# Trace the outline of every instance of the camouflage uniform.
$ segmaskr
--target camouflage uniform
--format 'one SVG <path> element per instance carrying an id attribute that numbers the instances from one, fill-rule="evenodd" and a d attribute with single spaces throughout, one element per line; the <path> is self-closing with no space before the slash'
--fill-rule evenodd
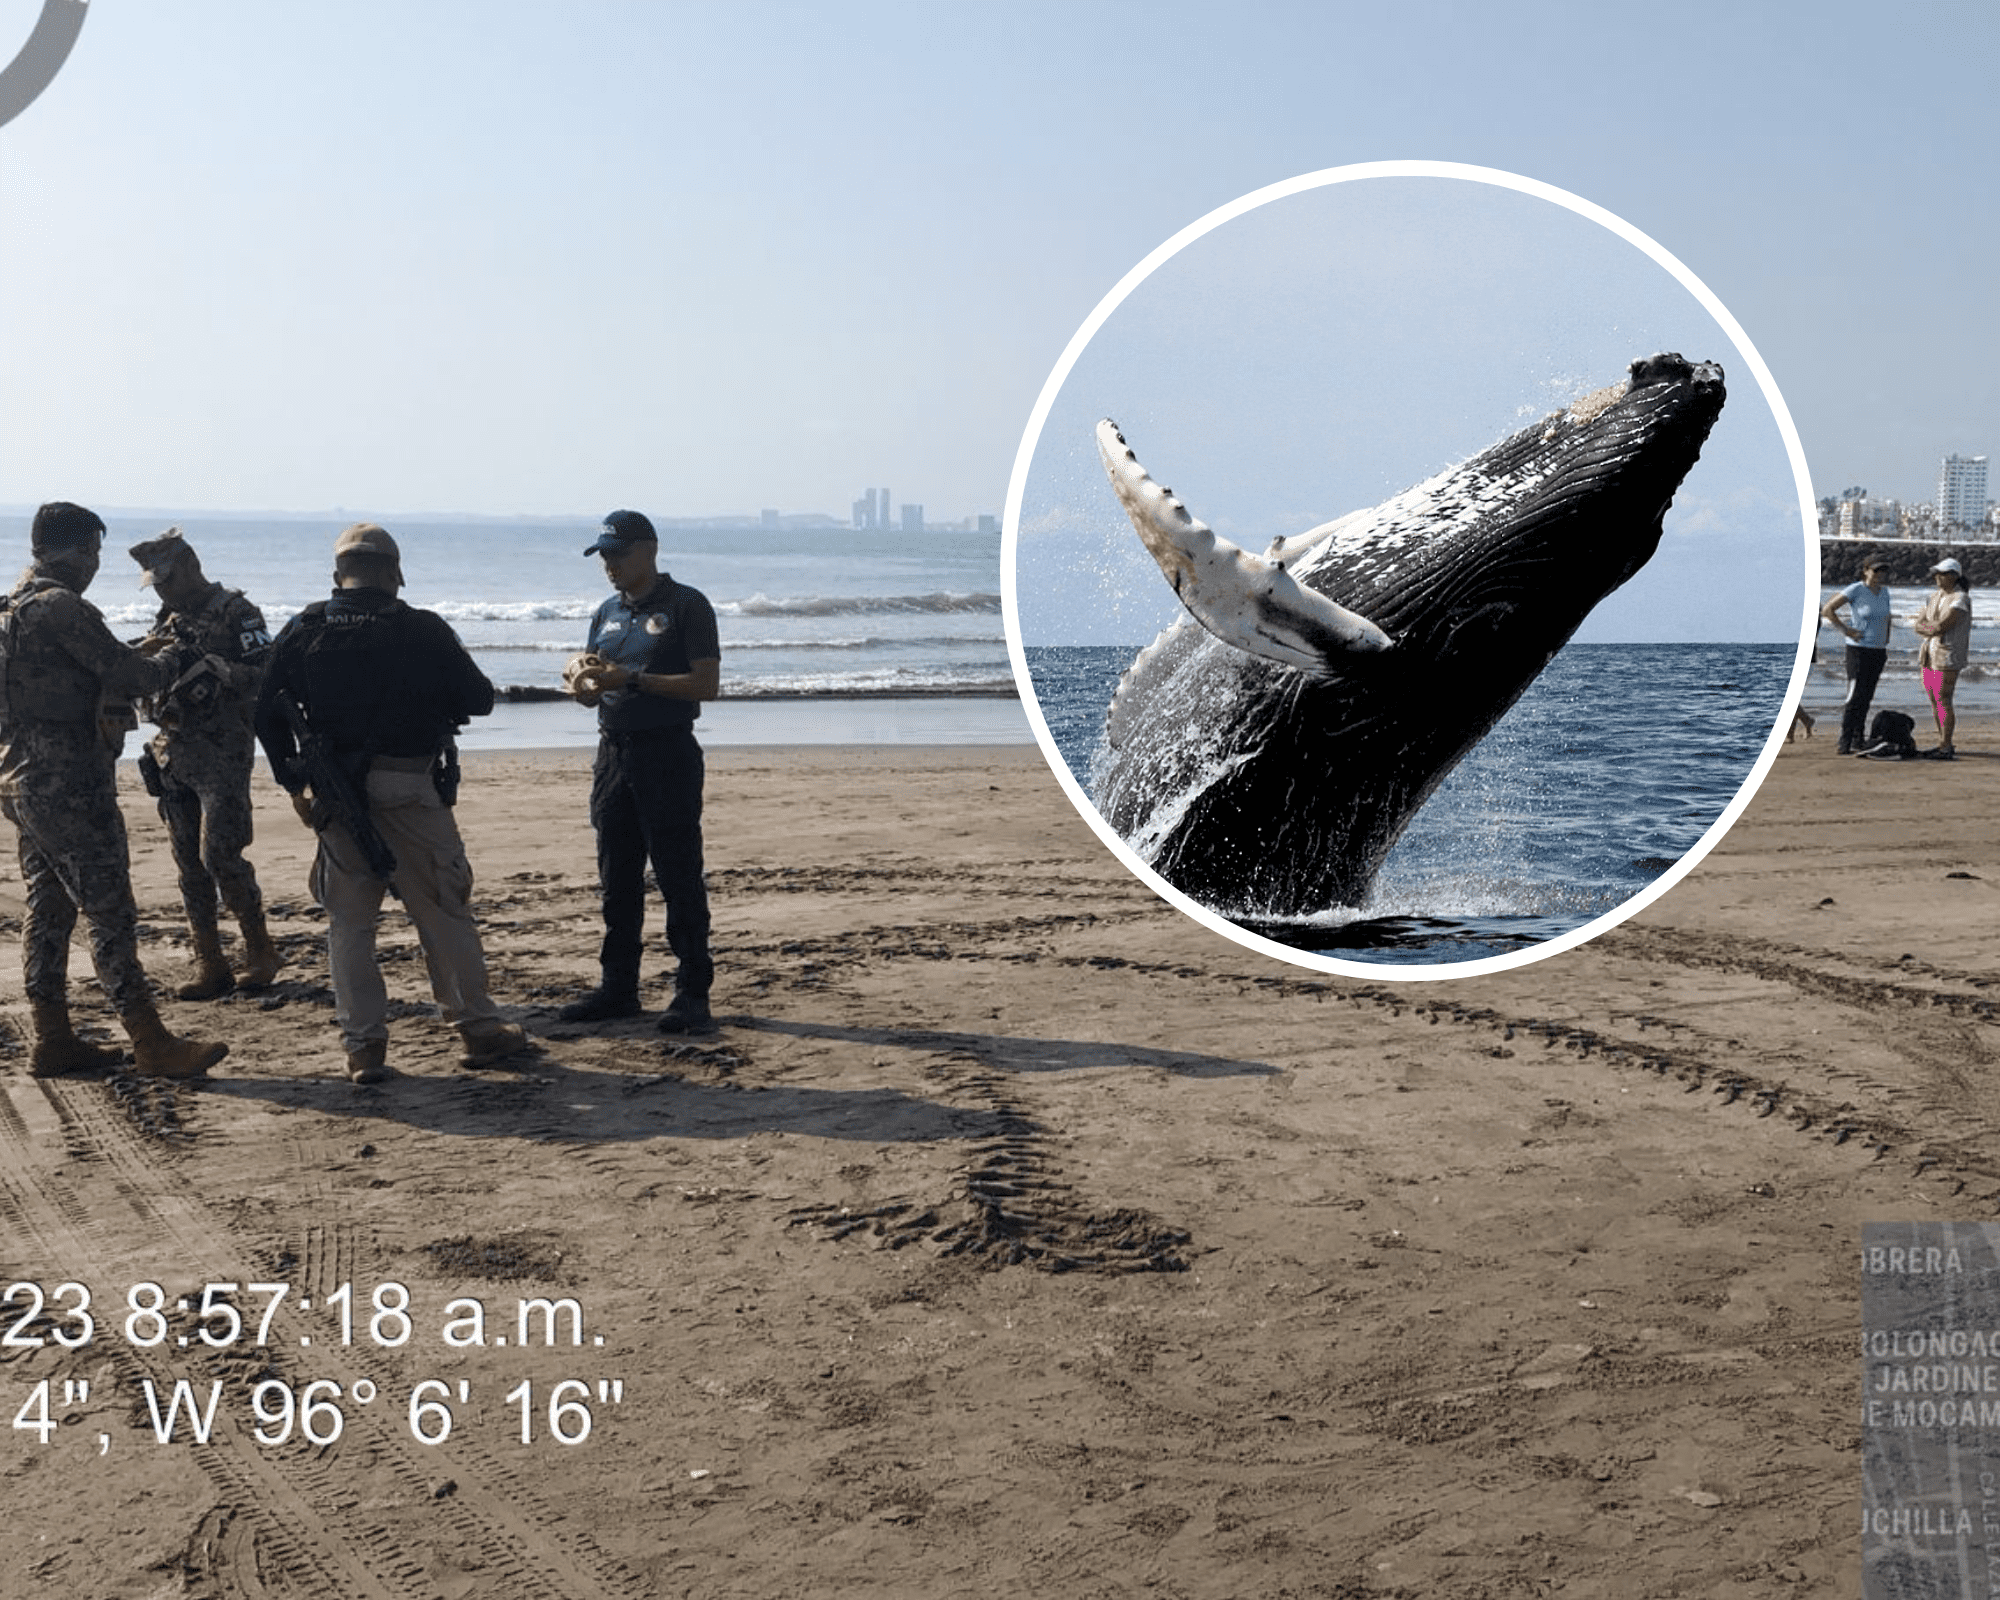
<path id="1" fill-rule="evenodd" d="M 0 627 L 0 809 L 17 828 L 26 908 L 23 930 L 23 978 L 30 1001 L 60 1004 L 65 999 L 69 943 L 79 909 L 88 921 L 94 965 L 113 1006 L 122 1015 L 151 1007 L 150 995 L 137 952 L 137 913 L 130 882 L 125 827 L 116 799 L 115 764 L 120 744 L 99 729 L 105 701 L 122 702 L 163 689 L 172 665 L 139 654 L 115 639 L 98 610 L 60 580 L 31 569 L 8 598 Z"/>
<path id="2" fill-rule="evenodd" d="M 255 759 L 253 710 L 272 642 L 260 610 L 237 591 L 211 582 L 205 595 L 181 609 L 162 606 L 150 634 L 170 641 L 164 654 L 188 666 L 178 682 L 148 703 L 147 714 L 160 728 L 140 762 L 169 833 L 189 926 L 197 951 L 219 951 L 218 900 L 241 922 L 261 926 L 261 895 L 254 871 L 243 855 L 252 840 L 251 774 Z"/>

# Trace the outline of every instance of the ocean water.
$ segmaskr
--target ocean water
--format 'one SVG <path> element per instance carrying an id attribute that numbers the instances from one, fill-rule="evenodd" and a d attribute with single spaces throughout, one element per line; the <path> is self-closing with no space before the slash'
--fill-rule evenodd
<path id="1" fill-rule="evenodd" d="M 1912 625 L 1933 588 L 1890 588 L 1891 624 L 1888 659 L 1872 706 L 1906 711 L 1918 719 L 1920 735 L 1934 723 L 1915 659 L 1920 640 Z M 1968 666 L 1962 672 L 1954 694 L 1954 706 L 1961 712 L 2000 713 L 2000 597 L 1976 589 L 1972 591 L 1973 621 Z M 1803 704 L 1816 718 L 1830 709 L 1834 722 L 1831 730 L 1837 737 L 1839 707 L 1845 696 L 1845 635 L 1823 625 L 1818 632 L 1817 655 Z M 1820 605 L 1844 586 L 1823 588 Z"/>
<path id="2" fill-rule="evenodd" d="M 703 738 L 719 743 L 1026 742 L 1033 738 L 1018 703 L 1006 649 L 999 591 L 1000 535 L 963 532 L 904 533 L 829 528 L 662 531 L 661 566 L 706 594 L 717 609 L 726 699 L 703 709 Z M 596 537 L 597 519 L 384 517 L 403 553 L 406 601 L 444 616 L 497 687 L 555 691 L 564 661 L 584 645 L 590 617 L 609 591 L 598 560 L 581 553 Z M 212 578 L 243 591 L 261 607 L 274 632 L 299 609 L 331 591 L 332 542 L 360 513 L 334 512 L 320 518 L 108 513 L 105 561 L 88 595 L 123 637 L 138 637 L 157 607 L 125 550 L 177 520 Z M 465 748 L 592 744 L 595 719 L 565 703 L 505 705 L 467 730 Z M 0 560 L 10 580 L 28 562 L 27 514 L 0 515 Z"/>
<path id="3" fill-rule="evenodd" d="M 1778 718 L 1795 655 L 1791 645 L 1570 645 L 1434 795 L 1392 851 L 1366 905 L 1276 922 L 1240 908 L 1216 908 L 1253 931 L 1301 949 L 1358 961 L 1432 963 L 1475 960 L 1543 942 L 1618 907 L 1686 853 L 1734 797 Z M 1101 747 L 1105 706 L 1137 647 L 1029 647 L 1026 652 L 1036 698 L 1065 761 L 1087 792 Z"/>

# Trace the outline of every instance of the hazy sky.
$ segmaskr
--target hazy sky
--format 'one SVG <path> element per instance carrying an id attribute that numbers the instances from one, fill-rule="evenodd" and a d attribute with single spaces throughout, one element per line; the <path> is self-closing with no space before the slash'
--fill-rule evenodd
<path id="1" fill-rule="evenodd" d="M 48 93 L 0 131 L 0 503 L 69 497 L 108 506 L 585 513 L 621 501 L 669 514 L 846 509 L 864 487 L 881 483 L 941 519 L 1000 509 L 1015 451 L 1040 385 L 1085 315 L 1131 266 L 1177 229 L 1240 194 L 1306 171 L 1375 159 L 1445 159 L 1517 171 L 1587 197 L 1660 241 L 1719 294 L 1770 363 L 1797 420 L 1817 487 L 1928 497 L 1942 453 L 2000 448 L 2000 362 L 1994 361 L 1994 97 L 2000 9 L 1992 5 L 1486 5 L 668 4 L 653 0 L 348 0 L 314 7 L 233 0 L 93 0 L 76 50 Z M 0 56 L 26 38 L 40 0 L 0 0 Z"/>
<path id="2" fill-rule="evenodd" d="M 1179 614 L 1179 602 L 1132 530 L 1105 477 L 1093 433 L 1098 417 L 1113 416 L 1143 464 L 1225 537 L 1250 550 L 1385 499 L 1577 399 L 1622 379 L 1632 359 L 1667 350 L 1723 366 L 1730 399 L 1668 515 L 1660 551 L 1638 577 L 1592 614 L 1581 640 L 1796 640 L 1807 588 L 1818 598 L 1816 547 L 1809 577 L 1799 489 L 1773 410 L 1727 332 L 1672 272 L 1619 233 L 1548 198 L 1444 170 L 1330 181 L 1271 199 L 1206 231 L 1137 284 L 1090 339 L 1052 402 L 1024 488 L 1017 553 L 1017 610 L 1025 643 L 1142 643 Z"/>

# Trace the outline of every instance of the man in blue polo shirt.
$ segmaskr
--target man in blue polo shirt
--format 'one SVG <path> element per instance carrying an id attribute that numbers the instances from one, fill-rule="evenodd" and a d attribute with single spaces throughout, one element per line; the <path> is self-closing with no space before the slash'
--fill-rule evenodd
<path id="1" fill-rule="evenodd" d="M 710 919 L 702 862 L 701 821 L 704 759 L 693 730 L 701 702 L 719 695 L 719 646 L 715 612 L 705 596 L 657 569 L 658 539 L 650 520 L 637 511 L 617 510 L 606 516 L 599 537 L 584 553 L 598 555 L 616 593 L 599 606 L 586 647 L 595 660 L 572 681 L 577 700 L 598 710 L 600 742 L 593 773 L 590 813 L 597 840 L 604 934 L 599 987 L 559 1011 L 561 1021 L 593 1021 L 633 1016 L 640 1012 L 639 983 L 647 864 L 666 903 L 667 941 L 678 963 L 673 1000 L 657 1024 L 662 1033 L 713 1032 L 709 1003 L 713 966 L 709 945 Z"/>

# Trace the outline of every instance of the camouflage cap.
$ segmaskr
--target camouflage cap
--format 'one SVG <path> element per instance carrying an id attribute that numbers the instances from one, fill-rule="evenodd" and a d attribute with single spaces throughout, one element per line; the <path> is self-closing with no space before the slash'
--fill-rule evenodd
<path id="1" fill-rule="evenodd" d="M 155 584 L 169 573 L 184 555 L 193 556 L 192 548 L 183 537 L 177 524 L 156 537 L 131 546 L 128 554 L 141 566 L 140 587 L 146 587 Z"/>

